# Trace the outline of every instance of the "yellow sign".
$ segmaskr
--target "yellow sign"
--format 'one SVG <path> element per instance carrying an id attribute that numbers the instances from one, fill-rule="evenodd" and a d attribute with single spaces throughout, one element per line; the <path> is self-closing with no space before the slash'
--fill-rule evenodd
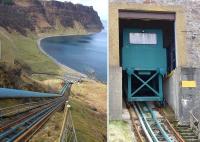
<path id="1" fill-rule="evenodd" d="M 198 85 L 196 85 L 196 81 L 181 81 L 181 86 L 185 88 L 185 87 L 190 88 L 194 88 Z"/>

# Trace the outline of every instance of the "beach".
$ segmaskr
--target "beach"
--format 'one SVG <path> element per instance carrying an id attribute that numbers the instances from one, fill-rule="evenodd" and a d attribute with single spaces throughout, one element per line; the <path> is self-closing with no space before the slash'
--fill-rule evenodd
<path id="1" fill-rule="evenodd" d="M 65 73 L 75 76 L 84 78 L 88 78 L 86 77 L 88 76 L 75 70 L 59 62 L 54 58 L 46 53 L 42 48 L 41 45 L 41 41 L 46 38 L 60 36 L 71 36 L 69 35 L 53 35 L 51 36 L 46 36 L 42 37 L 37 40 L 37 46 L 41 52 L 49 58 L 56 64 L 61 68 L 67 72 Z"/>

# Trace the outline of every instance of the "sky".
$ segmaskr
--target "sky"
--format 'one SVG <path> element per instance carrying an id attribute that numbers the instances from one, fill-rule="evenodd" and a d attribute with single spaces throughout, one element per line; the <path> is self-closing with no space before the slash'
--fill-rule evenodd
<path id="1" fill-rule="evenodd" d="M 66 1 L 70 2 L 69 1 L 75 4 L 80 3 L 78 4 L 82 4 L 88 6 L 93 6 L 93 8 L 97 11 L 99 16 L 100 16 L 101 20 L 107 20 L 108 18 L 108 0 L 58 0 L 61 1 Z"/>

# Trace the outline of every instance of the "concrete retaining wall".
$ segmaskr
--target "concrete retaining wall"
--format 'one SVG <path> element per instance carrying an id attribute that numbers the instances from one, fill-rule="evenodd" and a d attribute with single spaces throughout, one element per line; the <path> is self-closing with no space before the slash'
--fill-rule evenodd
<path id="1" fill-rule="evenodd" d="M 179 88 L 180 76 L 180 69 L 178 68 L 173 72 L 172 76 L 171 76 L 166 79 L 164 79 L 163 88 L 164 96 L 167 102 L 174 111 L 174 112 L 178 119 L 179 115 L 179 103 L 176 101 L 179 100 L 179 96 L 180 90 L 179 91 L 180 86 Z"/>
<path id="2" fill-rule="evenodd" d="M 194 108 L 194 107 L 199 106 L 200 100 L 200 68 L 181 68 L 181 80 L 195 80 L 197 84 L 197 87 L 195 88 L 185 88 L 181 87 L 180 90 L 180 107 L 181 105 L 180 112 L 180 121 L 183 123 L 188 123 L 189 121 L 189 111 Z M 196 113 L 200 114 L 200 109 L 198 109 Z"/>
<path id="3" fill-rule="evenodd" d="M 197 108 L 195 110 L 195 114 L 200 114 L 199 104 L 200 100 L 200 85 L 199 87 L 200 81 L 200 68 L 188 68 L 182 67 L 176 69 L 171 77 L 164 81 L 164 92 L 166 100 L 171 107 L 174 111 L 176 116 L 176 120 L 177 118 L 181 124 L 188 124 L 189 122 L 190 115 L 189 113 L 193 108 Z M 192 81 L 192 80 L 196 81 L 197 85 L 198 86 L 194 88 L 186 87 L 181 87 L 181 81 L 185 81 L 186 80 Z M 200 115 L 196 115 L 197 117 Z"/>
<path id="4" fill-rule="evenodd" d="M 110 66 L 109 71 L 110 71 L 109 80 L 110 80 L 109 87 L 109 119 L 113 119 L 118 120 L 122 119 L 122 69 L 123 68 L 119 67 Z"/>

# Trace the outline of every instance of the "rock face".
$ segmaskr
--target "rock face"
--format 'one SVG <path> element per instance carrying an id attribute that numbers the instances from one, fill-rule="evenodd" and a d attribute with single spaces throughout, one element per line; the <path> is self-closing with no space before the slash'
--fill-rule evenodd
<path id="1" fill-rule="evenodd" d="M 26 34 L 27 30 L 40 32 L 44 32 L 49 29 L 53 30 L 56 26 L 60 26 L 64 28 L 69 28 L 74 26 L 75 22 L 79 23 L 85 29 L 90 32 L 95 31 L 100 31 L 103 27 L 103 26 L 98 15 L 96 11 L 94 11 L 93 7 L 89 7 L 78 4 L 73 4 L 69 2 L 48 1 L 30 0 L 13 0 L 11 4 L 6 4 L 1 1 L 0 2 L 0 26 L 8 30 L 8 31 L 12 31 L 13 29 L 22 34 Z"/>

